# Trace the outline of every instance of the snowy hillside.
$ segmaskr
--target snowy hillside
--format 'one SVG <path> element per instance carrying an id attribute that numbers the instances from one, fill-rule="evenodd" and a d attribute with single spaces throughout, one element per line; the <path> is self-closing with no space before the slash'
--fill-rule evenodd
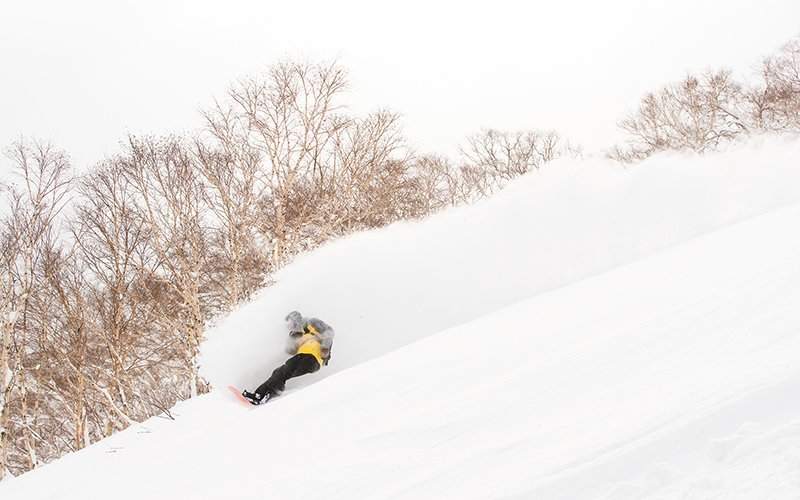
<path id="1" fill-rule="evenodd" d="M 769 141 L 706 157 L 660 156 L 627 171 L 596 160 L 556 163 L 482 204 L 445 213 L 420 223 L 399 225 L 341 240 L 295 262 L 280 275 L 278 284 L 210 331 L 203 358 L 204 372 L 214 385 L 254 386 L 281 360 L 282 316 L 294 307 L 327 320 L 338 330 L 331 367 L 313 376 L 291 382 L 284 396 L 260 408 L 241 406 L 221 390 L 176 406 L 173 420 L 157 417 L 70 456 L 0 485 L 1 499 L 180 498 L 629 498 L 798 498 L 800 487 L 800 281 L 800 142 Z"/>

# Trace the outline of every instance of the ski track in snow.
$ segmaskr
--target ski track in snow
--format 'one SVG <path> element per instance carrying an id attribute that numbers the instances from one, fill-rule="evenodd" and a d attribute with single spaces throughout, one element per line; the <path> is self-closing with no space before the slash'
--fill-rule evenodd
<path id="1" fill-rule="evenodd" d="M 489 202 L 443 214 L 419 225 L 405 224 L 338 242 L 298 261 L 281 275 L 279 284 L 219 324 L 204 350 L 205 370 L 220 389 L 174 407 L 175 419 L 153 418 L 52 464 L 0 484 L 0 499 L 278 498 L 504 498 L 515 499 L 800 498 L 800 306 L 800 142 L 776 142 L 700 158 L 666 156 L 629 172 L 582 170 L 603 166 L 591 161 L 525 179 Z M 329 321 L 338 331 L 331 368 L 292 383 L 284 395 L 262 407 L 250 408 L 233 401 L 226 383 L 251 384 L 269 373 L 281 318 L 301 298 L 300 308 Z M 543 206 L 567 221 L 519 225 Z M 489 236 L 523 243 L 528 253 L 484 240 L 487 221 L 496 221 Z M 690 184 L 680 207 L 665 215 L 683 184 Z M 536 231 L 552 236 L 547 251 L 533 245 Z M 337 312 L 357 298 L 359 311 Z M 476 276 L 459 278 L 472 264 Z M 460 249 L 446 266 L 445 254 Z"/>

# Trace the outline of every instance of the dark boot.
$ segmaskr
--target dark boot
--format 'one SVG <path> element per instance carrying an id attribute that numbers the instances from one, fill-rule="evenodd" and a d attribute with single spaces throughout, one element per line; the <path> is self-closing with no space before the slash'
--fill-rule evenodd
<path id="1" fill-rule="evenodd" d="M 273 396 L 273 393 L 269 392 L 262 394 L 258 392 L 252 393 L 245 390 L 242 392 L 242 396 L 246 399 L 252 404 L 257 405 L 263 404 L 270 400 Z"/>

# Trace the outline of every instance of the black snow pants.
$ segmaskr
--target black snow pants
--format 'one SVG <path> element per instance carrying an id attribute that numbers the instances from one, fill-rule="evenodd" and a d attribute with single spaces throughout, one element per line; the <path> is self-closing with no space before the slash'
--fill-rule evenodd
<path id="1" fill-rule="evenodd" d="M 263 395 L 268 393 L 278 394 L 285 389 L 285 384 L 288 379 L 316 372 L 321 368 L 316 358 L 310 354 L 302 353 L 289 358 L 283 365 L 274 370 L 270 378 L 260 385 L 255 392 Z"/>

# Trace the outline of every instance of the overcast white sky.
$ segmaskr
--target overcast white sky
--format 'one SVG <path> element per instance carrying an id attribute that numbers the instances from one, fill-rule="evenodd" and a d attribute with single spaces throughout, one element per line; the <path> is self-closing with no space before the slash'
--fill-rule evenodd
<path id="1" fill-rule="evenodd" d="M 81 168 L 113 152 L 127 131 L 157 133 L 186 130 L 199 126 L 198 109 L 222 94 L 232 81 L 287 56 L 337 59 L 351 71 L 352 88 L 349 100 L 355 113 L 386 106 L 402 113 L 407 137 L 422 150 L 453 154 L 464 136 L 481 128 L 553 128 L 584 146 L 589 153 L 609 147 L 620 136 L 614 123 L 636 105 L 641 94 L 682 76 L 685 71 L 724 66 L 743 72 L 788 39 L 800 33 L 800 0 L 707 1 L 695 0 L 522 1 L 446 2 L 407 0 L 400 2 L 226 0 L 60 1 L 0 0 L 0 147 L 4 148 L 22 134 L 50 139 L 69 152 Z"/>

